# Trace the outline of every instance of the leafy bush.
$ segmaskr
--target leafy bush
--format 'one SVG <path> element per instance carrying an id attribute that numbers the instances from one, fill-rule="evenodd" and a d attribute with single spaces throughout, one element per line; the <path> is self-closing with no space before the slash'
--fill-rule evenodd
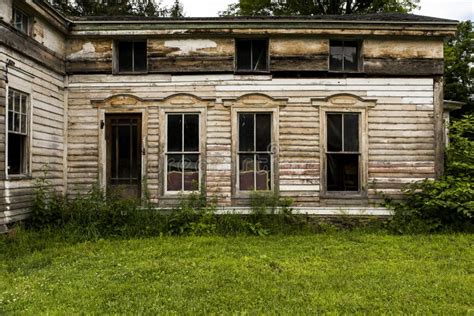
<path id="1" fill-rule="evenodd" d="M 474 222 L 474 116 L 468 115 L 462 119 L 453 122 L 450 128 L 450 144 L 446 151 L 446 174 L 436 181 L 428 179 L 406 186 L 403 190 L 406 200 L 399 202 L 387 201 L 389 206 L 394 209 L 395 215 L 390 226 L 400 233 L 411 232 L 430 232 L 444 230 L 472 230 Z"/>
<path id="2" fill-rule="evenodd" d="M 259 193 L 254 193 L 251 198 L 251 215 L 233 214 L 216 215 L 217 208 L 214 199 L 207 200 L 205 192 L 186 195 L 182 197 L 178 206 L 170 210 L 162 210 L 154 208 L 147 200 L 144 204 L 134 200 L 121 199 L 115 192 L 105 192 L 98 187 L 93 187 L 87 194 L 74 197 L 63 196 L 55 191 L 46 180 L 42 179 L 37 182 L 36 195 L 32 215 L 28 223 L 28 228 L 39 229 L 63 229 L 68 234 L 84 239 L 96 239 L 106 237 L 120 237 L 171 235 L 234 235 L 247 234 L 263 236 L 273 233 L 287 233 L 300 231 L 306 222 L 302 221 L 292 214 L 291 199 L 280 198 L 277 194 Z"/>

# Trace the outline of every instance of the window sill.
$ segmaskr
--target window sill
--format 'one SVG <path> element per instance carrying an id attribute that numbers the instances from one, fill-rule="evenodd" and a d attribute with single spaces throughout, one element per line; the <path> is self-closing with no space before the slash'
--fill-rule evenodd
<path id="1" fill-rule="evenodd" d="M 142 71 L 138 72 L 114 72 L 113 75 L 147 75 L 148 73 L 148 71 Z"/>
<path id="2" fill-rule="evenodd" d="M 5 180 L 14 181 L 28 180 L 32 180 L 33 179 L 32 175 L 26 174 L 20 174 L 16 175 L 8 175 L 4 177 Z"/>
<path id="3" fill-rule="evenodd" d="M 367 199 L 367 196 L 366 192 L 321 192 L 320 197 L 320 198 L 325 199 Z"/>
<path id="4" fill-rule="evenodd" d="M 336 74 L 360 74 L 364 72 L 360 70 L 345 71 L 347 70 L 328 70 L 329 73 Z"/>
<path id="5" fill-rule="evenodd" d="M 249 70 L 236 70 L 235 69 L 234 74 L 239 75 L 269 75 L 271 74 L 270 70 L 257 71 Z"/>

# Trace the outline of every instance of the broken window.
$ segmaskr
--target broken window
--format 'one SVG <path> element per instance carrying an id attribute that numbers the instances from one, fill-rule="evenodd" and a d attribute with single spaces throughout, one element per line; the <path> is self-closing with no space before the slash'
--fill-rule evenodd
<path id="1" fill-rule="evenodd" d="M 30 27 L 29 23 L 30 17 L 27 15 L 22 11 L 15 7 L 13 7 L 13 11 L 12 22 L 13 26 L 18 30 L 26 34 L 29 34 Z"/>
<path id="2" fill-rule="evenodd" d="M 146 72 L 147 68 L 147 45 L 146 41 L 119 41 L 117 45 L 118 47 L 118 71 L 125 73 L 142 72 Z"/>
<path id="3" fill-rule="evenodd" d="M 268 40 L 258 40 L 240 39 L 236 39 L 236 63 L 237 71 L 247 71 L 251 72 L 266 71 L 268 70 Z"/>
<path id="4" fill-rule="evenodd" d="M 8 127 L 7 144 L 8 142 L 7 160 L 8 166 L 7 173 L 12 175 L 27 174 L 28 159 L 27 155 L 28 135 L 28 116 L 29 106 L 28 95 L 24 93 L 11 89 L 8 89 L 8 117 L 7 121 Z"/>
<path id="5" fill-rule="evenodd" d="M 271 134 L 272 126 L 271 121 L 272 117 L 270 113 L 240 113 L 238 116 L 239 133 L 238 138 L 239 190 L 241 191 L 264 190 L 272 190 L 272 136 Z"/>
<path id="6" fill-rule="evenodd" d="M 358 71 L 359 67 L 359 43 L 356 41 L 339 41 L 332 40 L 330 43 L 330 71 Z"/>
<path id="7" fill-rule="evenodd" d="M 190 113 L 182 113 L 174 114 L 167 114 L 167 132 L 166 161 L 166 172 L 167 192 L 178 191 L 194 191 L 199 190 L 200 174 L 200 151 L 199 140 L 200 136 L 199 129 L 199 114 Z"/>
<path id="8" fill-rule="evenodd" d="M 359 113 L 327 113 L 327 131 L 326 135 L 327 139 L 326 158 L 327 172 L 326 177 L 327 191 L 360 191 L 359 177 L 360 163 L 359 124 Z"/>

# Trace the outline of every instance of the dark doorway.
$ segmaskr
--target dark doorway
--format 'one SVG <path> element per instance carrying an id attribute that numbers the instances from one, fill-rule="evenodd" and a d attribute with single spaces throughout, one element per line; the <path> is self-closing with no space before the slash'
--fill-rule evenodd
<path id="1" fill-rule="evenodd" d="M 106 133 L 107 155 L 107 189 L 123 198 L 132 199 L 141 197 L 141 154 L 142 150 L 141 137 L 141 114 L 116 114 L 112 115 L 106 115 Z"/>

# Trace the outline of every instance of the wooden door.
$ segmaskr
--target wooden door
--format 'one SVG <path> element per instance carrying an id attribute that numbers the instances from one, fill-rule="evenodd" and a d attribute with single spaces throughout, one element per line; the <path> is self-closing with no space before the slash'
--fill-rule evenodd
<path id="1" fill-rule="evenodd" d="M 106 123 L 107 165 L 107 190 L 113 192 L 123 198 L 130 199 L 139 199 L 141 196 L 141 156 L 142 151 L 141 118 L 141 114 L 115 114 L 111 115 L 106 115 Z"/>

